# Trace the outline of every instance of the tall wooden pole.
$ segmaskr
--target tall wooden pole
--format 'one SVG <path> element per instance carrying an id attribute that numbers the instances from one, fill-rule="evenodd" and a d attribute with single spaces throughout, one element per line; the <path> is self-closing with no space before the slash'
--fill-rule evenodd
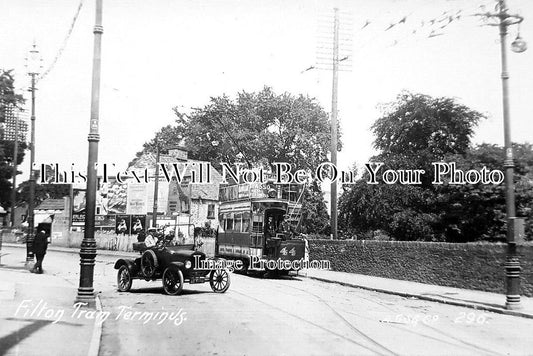
<path id="1" fill-rule="evenodd" d="M 334 8 L 334 19 L 333 56 L 332 60 L 333 68 L 332 95 L 331 124 L 331 163 L 336 166 L 337 162 L 337 104 L 338 78 L 339 52 L 339 20 L 338 9 Z M 337 185 L 336 181 L 332 181 L 331 186 L 330 208 L 331 218 L 331 236 L 333 239 L 337 239 Z"/>
<path id="2" fill-rule="evenodd" d="M 159 141 L 157 141 L 157 147 L 155 172 L 154 189 L 153 213 L 152 225 L 153 229 L 157 227 L 157 222 L 158 200 L 158 194 L 159 172 L 160 149 Z"/>
<path id="3" fill-rule="evenodd" d="M 88 137 L 89 147 L 87 173 L 86 204 L 84 237 L 81 245 L 80 254 L 80 279 L 76 302 L 88 303 L 85 305 L 92 308 L 95 304 L 95 298 L 93 286 L 94 269 L 96 253 L 96 242 L 94 236 L 97 178 L 96 165 L 98 157 L 99 127 L 99 108 L 100 86 L 101 56 L 101 40 L 103 32 L 102 19 L 102 0 L 96 0 L 96 9 L 95 24 L 93 32 L 94 37 L 93 67 L 91 101 L 90 131 Z"/>

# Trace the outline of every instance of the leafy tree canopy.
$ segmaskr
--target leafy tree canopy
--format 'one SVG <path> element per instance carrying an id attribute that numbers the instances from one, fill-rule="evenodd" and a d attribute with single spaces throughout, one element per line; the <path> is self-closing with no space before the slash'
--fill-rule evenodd
<path id="1" fill-rule="evenodd" d="M 382 155 L 412 155 L 416 156 L 423 152 L 428 153 L 434 158 L 441 159 L 447 154 L 454 153 L 463 153 L 468 149 L 474 128 L 483 116 L 482 114 L 458 103 L 452 98 L 433 98 L 426 95 L 404 92 L 397 97 L 396 101 L 383 106 L 384 115 L 376 121 L 372 127 L 375 137 L 374 146 L 381 151 Z"/>
<path id="2" fill-rule="evenodd" d="M 188 115 L 175 106 L 176 125 L 163 127 L 152 140 L 144 144 L 143 151 L 136 154 L 138 159 L 145 152 L 154 152 L 157 144 L 164 148 L 183 146 L 189 151 L 189 158 L 210 162 L 215 167 L 219 167 L 222 161 L 230 164 L 243 163 L 253 167 L 270 165 L 275 162 L 285 162 L 292 165 L 293 170 L 299 169 L 314 170 L 321 163 L 328 160 L 331 138 L 329 117 L 316 100 L 303 95 L 296 96 L 288 93 L 276 94 L 269 86 L 258 92 L 240 92 L 234 100 L 225 95 L 211 98 L 209 104 L 202 108 L 196 108 Z M 311 233 L 327 233 L 329 220 L 322 192 L 319 186 L 315 183 L 307 190 L 304 200 L 302 228 Z M 339 133 L 338 146 L 339 151 L 342 146 Z"/>
<path id="3" fill-rule="evenodd" d="M 210 161 L 215 167 L 221 162 L 233 163 L 238 162 L 249 163 L 253 165 L 287 162 L 299 169 L 315 169 L 317 165 L 327 160 L 330 142 L 330 122 L 327 114 L 315 100 L 303 95 L 295 96 L 288 93 L 277 95 L 268 86 L 256 93 L 240 92 L 234 100 L 225 95 L 211 99 L 210 103 L 202 108 L 196 108 L 189 114 L 184 114 L 176 107 L 174 111 L 177 117 L 176 125 L 162 128 L 156 137 L 164 147 L 183 145 L 189 150 L 189 158 Z M 154 151 L 156 138 L 145 144 L 143 152 L 138 153 L 138 157 L 144 152 Z"/>
<path id="4" fill-rule="evenodd" d="M 460 104 L 449 98 L 433 98 L 422 94 L 401 93 L 395 102 L 384 106 L 383 116 L 371 127 L 376 137 L 374 144 L 381 152 L 371 160 L 384 163 L 384 169 L 424 169 L 426 173 L 420 185 L 383 184 L 367 185 L 368 176 L 364 176 L 352 186 L 345 187 L 339 202 L 340 224 L 343 228 L 360 234 L 381 229 L 396 240 L 420 240 L 461 242 L 481 240 L 500 241 L 505 240 L 505 202 L 504 185 L 485 184 L 443 185 L 432 185 L 431 163 L 436 161 L 455 162 L 457 167 L 465 172 L 471 169 L 479 170 L 485 166 L 489 169 L 503 170 L 504 153 L 503 148 L 496 145 L 484 144 L 470 148 L 470 138 L 475 127 L 483 115 Z M 525 234 L 532 238 L 533 182 L 533 152 L 531 144 L 515 144 L 515 173 L 517 216 L 528 217 Z"/>

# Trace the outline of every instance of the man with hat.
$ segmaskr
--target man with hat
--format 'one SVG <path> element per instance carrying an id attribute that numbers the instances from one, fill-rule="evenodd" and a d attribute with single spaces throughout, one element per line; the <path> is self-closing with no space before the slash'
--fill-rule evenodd
<path id="1" fill-rule="evenodd" d="M 279 232 L 283 233 L 285 237 L 285 239 L 290 239 L 294 237 L 295 233 L 295 231 L 292 225 L 289 221 L 289 216 L 288 214 L 284 214 L 282 222 L 280 225 L 280 230 Z"/>
<path id="2" fill-rule="evenodd" d="M 46 253 L 48 242 L 48 237 L 45 230 L 41 229 L 36 235 L 33 242 L 33 251 L 36 257 L 37 262 L 35 264 L 31 272 L 34 273 L 42 274 L 43 272 L 42 266 L 42 262 Z"/>

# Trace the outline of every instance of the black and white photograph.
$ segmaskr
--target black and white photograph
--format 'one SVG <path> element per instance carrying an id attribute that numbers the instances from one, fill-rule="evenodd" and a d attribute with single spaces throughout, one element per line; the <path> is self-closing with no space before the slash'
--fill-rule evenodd
<path id="1" fill-rule="evenodd" d="M 533 129 L 530 105 L 533 89 L 533 0 L 0 0 L 0 356 L 216 355 L 220 356 L 325 355 L 533 355 Z"/>

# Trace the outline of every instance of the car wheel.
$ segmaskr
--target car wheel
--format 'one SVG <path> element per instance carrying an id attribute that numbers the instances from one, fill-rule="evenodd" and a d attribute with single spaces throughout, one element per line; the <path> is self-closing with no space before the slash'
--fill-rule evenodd
<path id="1" fill-rule="evenodd" d="M 141 270 L 145 278 L 151 278 L 153 277 L 158 266 L 158 263 L 157 258 L 154 251 L 149 249 L 149 250 L 144 251 L 141 257 Z"/>
<path id="2" fill-rule="evenodd" d="M 184 279 L 182 272 L 176 268 L 166 268 L 163 273 L 162 281 L 164 290 L 166 294 L 171 295 L 177 295 L 181 293 L 183 289 Z"/>
<path id="3" fill-rule="evenodd" d="M 132 285 L 132 279 L 131 274 L 129 269 L 126 265 L 122 265 L 119 269 L 117 275 L 117 282 L 118 290 L 121 292 L 126 292 L 130 290 Z"/>
<path id="4" fill-rule="evenodd" d="M 210 275 L 210 279 L 209 279 L 212 290 L 216 293 L 222 293 L 226 292 L 230 285 L 230 279 L 229 272 L 225 269 L 219 269 L 211 271 Z"/>

